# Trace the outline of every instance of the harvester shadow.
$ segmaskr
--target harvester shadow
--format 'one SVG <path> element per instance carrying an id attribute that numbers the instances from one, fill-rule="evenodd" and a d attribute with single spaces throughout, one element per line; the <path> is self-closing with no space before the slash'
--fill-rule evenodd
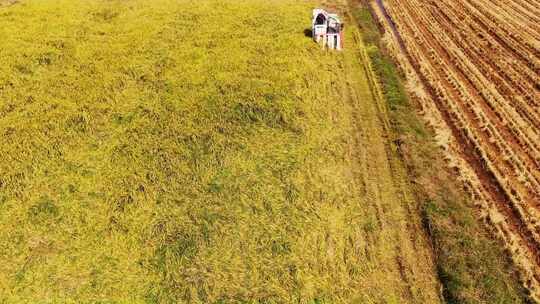
<path id="1" fill-rule="evenodd" d="M 308 28 L 307 27 L 304 31 L 305 38 L 306 37 L 312 38 L 313 36 L 312 29 Z"/>

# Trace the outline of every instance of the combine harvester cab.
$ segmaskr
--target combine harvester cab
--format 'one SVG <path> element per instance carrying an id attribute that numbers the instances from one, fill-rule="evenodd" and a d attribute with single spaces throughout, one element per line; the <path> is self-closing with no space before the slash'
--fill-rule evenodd
<path id="1" fill-rule="evenodd" d="M 342 50 L 343 46 L 343 24 L 340 20 L 338 14 L 330 14 L 322 9 L 313 9 L 312 30 L 312 35 L 315 42 L 320 43 L 322 40 L 323 47 L 328 47 L 329 49 Z"/>
<path id="2" fill-rule="evenodd" d="M 313 11 L 312 30 L 312 36 L 315 42 L 319 43 L 322 40 L 324 40 L 327 34 L 327 29 L 328 15 L 325 10 L 319 9 L 314 9 Z"/>

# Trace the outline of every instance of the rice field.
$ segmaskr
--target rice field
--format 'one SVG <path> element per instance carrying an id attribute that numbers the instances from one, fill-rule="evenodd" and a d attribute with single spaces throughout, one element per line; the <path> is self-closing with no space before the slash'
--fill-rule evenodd
<path id="1" fill-rule="evenodd" d="M 448 14 L 443 27 L 463 17 L 479 8 L 451 1 L 439 1 L 427 11 L 415 1 L 298 0 L 0 0 L 0 303 L 183 303 L 240 304 L 487 303 L 528 303 L 508 254 L 478 219 L 484 212 L 473 189 L 483 189 L 449 168 L 448 150 L 440 151 L 441 129 L 430 130 L 417 114 L 417 104 L 426 112 L 428 100 L 416 96 L 386 53 L 392 53 L 404 71 L 408 71 L 397 50 L 419 50 L 409 34 L 392 41 L 391 33 L 407 33 L 409 27 L 424 25 L 433 13 Z M 311 10 L 322 6 L 339 13 L 345 22 L 345 51 L 325 51 L 309 37 Z M 535 45 L 514 45 L 520 60 L 509 62 L 508 76 L 484 94 L 519 83 L 523 84 L 489 102 L 511 111 L 503 99 L 526 91 L 535 73 L 512 73 L 524 67 L 522 54 L 533 52 Z M 534 135 L 534 129 L 522 127 L 518 116 L 508 116 L 508 122 L 497 124 L 504 137 L 524 131 Z M 511 1 L 509 13 L 518 16 L 513 27 L 532 15 L 520 7 L 535 8 L 534 1 Z M 525 175 L 534 177 L 534 151 L 523 147 L 513 151 L 528 163 Z M 516 198 L 526 194 L 531 181 L 513 176 L 507 187 L 517 186 Z M 498 28 L 496 42 L 533 36 L 535 26 L 515 37 Z M 534 106 L 535 90 L 512 105 L 519 112 Z M 483 8 L 503 5 L 503 1 L 474 0 Z M 447 70 L 460 75 L 462 67 L 477 64 L 466 61 Z M 534 145 L 534 137 L 524 137 L 524 144 Z M 472 55 L 478 51 L 474 45 L 465 45 Z M 427 39 L 437 51 L 440 41 Z M 424 38 L 433 31 L 421 26 Z M 476 97 L 457 101 L 484 102 Z M 447 103 L 450 110 L 467 109 Z M 478 22 L 493 22 L 494 14 Z M 477 68 L 493 69 L 484 61 Z M 478 148 L 493 148 L 480 142 Z"/>
<path id="2" fill-rule="evenodd" d="M 324 52 L 303 33 L 310 25 L 311 9 L 320 3 L 313 1 L 210 0 L 94 1 L 45 0 L 10 3 L 0 8 L 0 250 L 0 303 L 425 303 L 437 303 L 440 299 L 433 261 L 404 173 L 394 168 L 399 163 L 386 139 L 385 114 L 357 28 L 347 27 L 348 49 L 342 53 Z"/>

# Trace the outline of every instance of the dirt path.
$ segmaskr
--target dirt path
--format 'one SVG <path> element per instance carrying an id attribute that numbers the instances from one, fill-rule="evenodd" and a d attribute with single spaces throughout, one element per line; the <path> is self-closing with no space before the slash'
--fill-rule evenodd
<path id="1" fill-rule="evenodd" d="M 364 251 L 369 261 L 371 272 L 366 278 L 365 286 L 373 285 L 373 291 L 382 288 L 389 294 L 395 295 L 395 300 L 400 303 L 439 303 L 438 283 L 434 269 L 430 247 L 421 227 L 420 219 L 400 162 L 397 158 L 390 141 L 388 119 L 382 97 L 360 38 L 358 30 L 350 28 L 348 49 L 344 52 L 345 72 L 346 77 L 343 88 L 343 95 L 347 96 L 355 128 L 354 145 L 350 151 L 357 160 L 352 170 L 355 178 L 364 191 L 365 217 L 375 216 L 375 223 L 364 231 L 367 236 Z M 377 298 L 377 295 L 368 295 L 372 298 Z"/>

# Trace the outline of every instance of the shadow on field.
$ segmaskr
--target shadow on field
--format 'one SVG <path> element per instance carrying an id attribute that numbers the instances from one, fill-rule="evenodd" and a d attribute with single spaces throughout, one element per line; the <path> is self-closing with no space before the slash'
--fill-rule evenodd
<path id="1" fill-rule="evenodd" d="M 312 29 L 308 28 L 306 28 L 305 30 L 304 28 L 304 33 L 305 37 L 307 37 L 312 38 L 313 36 Z"/>

